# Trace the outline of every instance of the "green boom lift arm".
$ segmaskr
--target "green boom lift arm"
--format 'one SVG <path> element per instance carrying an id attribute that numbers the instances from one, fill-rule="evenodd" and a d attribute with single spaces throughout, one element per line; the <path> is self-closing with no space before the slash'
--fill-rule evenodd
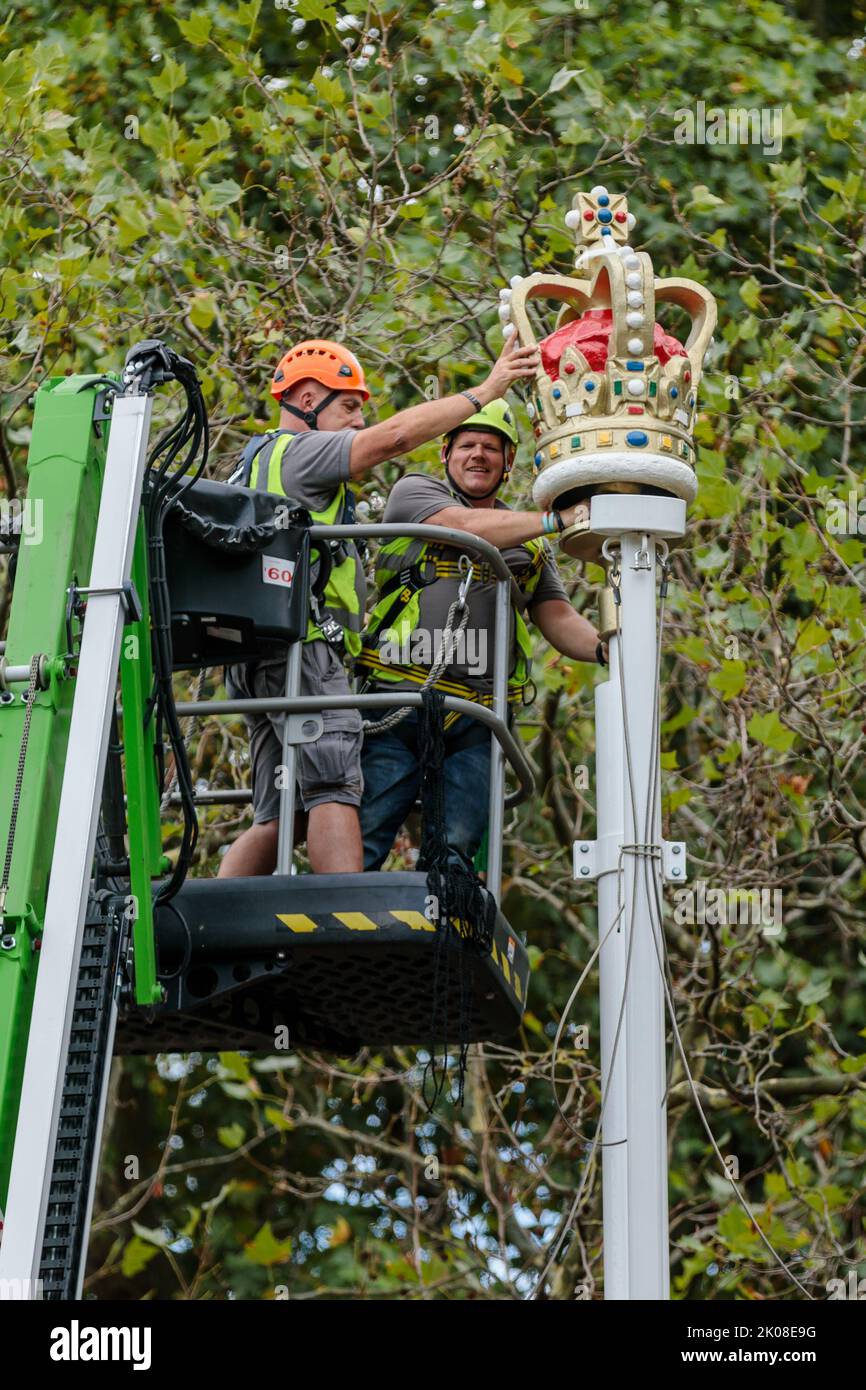
<path id="1" fill-rule="evenodd" d="M 187 416 L 156 448 L 155 507 L 166 503 L 204 443 L 200 474 L 207 456 L 207 421 L 192 365 L 152 339 L 130 352 L 122 378 L 75 376 L 47 380 L 38 390 L 28 465 L 27 526 L 21 528 L 7 640 L 0 664 L 0 827 L 8 827 L 0 877 L 0 1206 L 6 1214 L 0 1251 L 0 1285 L 13 1296 L 74 1296 L 80 1289 L 119 988 L 124 970 L 134 975 L 134 998 L 139 1005 L 158 1004 L 151 881 L 173 867 L 162 853 L 155 748 L 149 569 L 143 492 L 154 387 L 178 379 L 187 391 Z M 110 866 L 130 883 L 123 913 L 101 911 L 93 867 L 106 777 L 111 729 L 116 731 L 118 674 L 122 693 L 129 864 Z M 114 845 L 123 822 L 123 806 L 114 807 Z M 191 449 L 174 473 L 169 467 L 187 443 Z"/>

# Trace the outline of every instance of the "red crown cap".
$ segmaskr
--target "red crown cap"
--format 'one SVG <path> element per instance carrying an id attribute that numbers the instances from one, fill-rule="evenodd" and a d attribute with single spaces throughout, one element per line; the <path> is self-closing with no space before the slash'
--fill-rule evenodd
<path id="1" fill-rule="evenodd" d="M 579 319 L 567 323 L 539 342 L 543 369 L 551 380 L 559 380 L 559 361 L 566 347 L 573 344 L 586 358 L 592 371 L 604 371 L 608 355 L 608 347 L 613 325 L 613 315 L 611 309 L 587 310 Z M 653 337 L 653 350 L 662 367 L 673 357 L 686 355 L 685 349 L 678 339 L 666 333 L 660 324 L 655 322 Z"/>

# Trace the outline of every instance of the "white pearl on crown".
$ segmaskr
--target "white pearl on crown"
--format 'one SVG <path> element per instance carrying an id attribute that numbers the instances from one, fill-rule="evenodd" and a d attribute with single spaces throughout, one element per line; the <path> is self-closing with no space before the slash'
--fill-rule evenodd
<path id="1" fill-rule="evenodd" d="M 627 347 L 629 352 L 633 354 L 638 354 L 643 352 L 643 343 L 641 338 L 633 337 L 628 340 Z"/>
<path id="2" fill-rule="evenodd" d="M 628 231 L 632 230 L 636 224 L 636 218 L 633 213 L 628 213 L 626 220 L 626 226 Z"/>
<path id="3" fill-rule="evenodd" d="M 638 290 L 629 290 L 627 294 L 627 303 L 633 308 L 643 308 L 644 300 L 642 292 Z"/>
<path id="4" fill-rule="evenodd" d="M 504 302 L 510 301 L 512 294 L 512 290 L 506 287 L 499 290 L 499 299 Z"/>
<path id="5" fill-rule="evenodd" d="M 645 395 L 645 384 L 642 380 L 632 379 L 627 382 L 627 389 L 629 394 L 636 397 Z"/>
<path id="6" fill-rule="evenodd" d="M 597 199 L 603 196 L 609 196 L 606 187 L 599 185 L 592 188 L 589 195 L 592 199 Z"/>
<path id="7" fill-rule="evenodd" d="M 626 284 L 631 288 L 637 289 L 641 287 L 642 281 L 641 276 L 639 272 L 631 272 L 626 275 Z"/>
<path id="8" fill-rule="evenodd" d="M 645 321 L 644 313 L 637 311 L 630 311 L 626 317 L 627 326 L 634 328 L 638 328 L 643 326 Z"/>
<path id="9" fill-rule="evenodd" d="M 581 225 L 581 217 L 580 212 L 576 209 L 571 209 L 565 216 L 565 224 L 569 229 L 574 230 Z"/>
<path id="10" fill-rule="evenodd" d="M 522 283 L 523 277 L 519 275 L 516 275 L 510 278 L 510 285 L 512 289 L 517 287 L 518 285 Z"/>

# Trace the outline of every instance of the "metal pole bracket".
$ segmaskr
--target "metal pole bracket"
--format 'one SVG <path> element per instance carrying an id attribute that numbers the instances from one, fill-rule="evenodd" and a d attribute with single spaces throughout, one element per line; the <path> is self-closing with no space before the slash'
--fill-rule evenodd
<path id="1" fill-rule="evenodd" d="M 608 836 L 598 840 L 580 840 L 573 843 L 573 877 L 579 881 L 592 882 L 604 874 L 617 871 L 621 863 L 622 841 L 616 836 Z M 685 883 L 688 876 L 686 843 L 661 840 L 659 844 L 663 882 Z"/>
<path id="2" fill-rule="evenodd" d="M 687 847 L 686 842 L 669 842 L 662 839 L 661 843 L 662 853 L 662 877 L 665 882 L 683 883 L 688 879 Z"/>

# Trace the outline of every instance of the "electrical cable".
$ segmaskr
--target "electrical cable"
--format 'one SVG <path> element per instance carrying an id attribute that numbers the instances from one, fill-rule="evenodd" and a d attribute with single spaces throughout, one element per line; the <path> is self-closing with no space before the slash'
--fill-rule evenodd
<path id="1" fill-rule="evenodd" d="M 664 906 L 659 889 L 658 878 L 654 873 L 650 879 L 648 858 L 644 857 L 644 876 L 648 907 L 655 906 L 656 920 L 654 925 L 650 910 L 650 928 L 665 995 L 666 1005 L 683 1068 L 687 1077 L 695 1106 L 714 1153 L 739 1202 L 765 1246 L 786 1276 L 810 1301 L 814 1301 L 813 1296 L 797 1278 L 761 1229 L 748 1201 L 743 1194 L 737 1181 L 731 1177 L 720 1149 L 713 1135 L 690 1070 L 678 1023 L 676 1018 L 666 941 L 663 928 Z M 664 627 L 666 575 L 663 580 L 659 614 L 657 641 L 657 665 L 654 697 L 653 736 L 651 750 L 654 750 L 660 713 L 660 675 L 662 642 Z M 660 791 L 660 759 L 653 759 L 651 751 L 652 785 L 652 811 L 654 815 L 656 799 Z M 626 747 L 628 756 L 628 725 L 625 686 L 620 669 Z M 645 828 L 645 844 L 649 833 L 649 797 L 647 797 L 648 813 Z M 659 939 L 662 943 L 664 963 L 659 948 Z M 664 1106 L 668 1090 L 661 1102 Z M 654 891 L 650 896 L 650 882 Z"/>
<path id="2" fill-rule="evenodd" d="M 528 1296 L 527 1301 L 533 1301 L 541 1289 L 550 1269 L 557 1259 L 562 1246 L 580 1207 L 580 1202 L 589 1177 L 594 1172 L 595 1154 L 603 1146 L 600 1138 L 603 1119 L 610 1091 L 625 1013 L 631 964 L 631 955 L 634 938 L 634 922 L 635 902 L 632 894 L 631 913 L 623 988 L 610 1062 L 607 1084 L 603 1087 L 595 1134 L 590 1144 L 582 1178 L 569 1211 L 533 1290 Z M 622 858 L 625 847 L 621 847 L 618 858 L 617 873 L 619 891 L 621 891 L 623 869 Z M 625 905 L 621 904 L 618 912 L 605 937 L 605 941 L 624 910 Z M 613 1147 L 625 1143 L 624 1139 L 607 1145 Z"/>
<path id="3" fill-rule="evenodd" d="M 588 1144 L 590 1140 L 574 1127 L 562 1107 L 557 1090 L 556 1071 L 556 1064 L 561 1036 L 571 1009 L 588 974 L 622 915 L 624 908 L 622 906 L 612 922 L 603 939 L 599 940 L 576 984 L 561 1014 L 551 1051 L 550 1079 L 552 1092 L 560 1117 L 573 1135 Z M 626 1141 L 613 1141 L 610 1146 L 616 1146 Z M 601 1147 L 607 1146 L 603 1142 Z"/>
<path id="4" fill-rule="evenodd" d="M 673 1032 L 699 1117 L 724 1174 L 762 1241 L 787 1277 L 811 1300 L 812 1296 L 791 1271 L 759 1226 L 755 1216 L 735 1179 L 730 1176 L 719 1147 L 713 1135 L 690 1071 L 675 1013 L 672 993 L 656 934 L 656 926 L 662 941 L 665 961 L 668 957 L 663 928 L 663 907 L 656 874 L 652 874 L 653 896 L 649 892 L 649 856 L 643 853 L 644 884 L 649 908 L 654 896 L 657 920 L 654 924 L 650 911 L 650 929 Z M 665 608 L 666 582 L 664 582 L 659 611 L 656 651 L 656 674 L 653 709 L 653 740 L 650 746 L 650 762 L 652 797 L 647 796 L 643 849 L 649 845 L 650 821 L 660 789 L 660 759 L 653 757 L 660 716 L 660 670 Z M 633 825 L 638 826 L 634 798 L 634 783 L 624 666 L 619 661 L 619 674 L 628 783 L 632 799 Z M 637 896 L 633 891 L 633 905 Z"/>
<path id="5" fill-rule="evenodd" d="M 699 1116 L 726 1178 L 731 1184 L 739 1201 L 765 1245 L 786 1275 L 808 1298 L 812 1297 L 787 1266 L 760 1228 L 749 1204 L 725 1166 L 723 1156 L 713 1136 L 689 1068 L 674 1010 L 666 943 L 663 928 L 663 905 L 660 895 L 657 877 L 654 872 L 651 879 L 657 919 L 654 924 L 650 911 L 650 928 L 673 1031 Z M 645 852 L 649 845 L 651 823 L 660 789 L 660 760 L 654 757 L 660 717 L 660 670 L 664 620 L 666 584 L 665 579 L 659 613 L 656 652 L 656 675 L 653 706 L 652 737 L 650 745 L 649 792 L 645 805 L 644 839 L 642 845 L 622 846 L 643 860 L 644 883 L 649 908 L 653 900 L 649 892 L 650 855 Z M 637 827 L 633 762 L 631 749 L 624 664 L 621 659 L 618 664 L 628 785 L 632 804 L 633 824 Z M 664 964 L 656 935 L 656 926 L 663 944 Z M 632 931 L 636 898 L 633 886 L 632 901 Z M 617 636 L 620 635 L 619 608 L 617 604 Z"/>
<path id="6" fill-rule="evenodd" d="M 162 884 L 155 897 L 154 907 L 168 902 L 178 892 L 192 862 L 198 838 L 198 824 L 191 773 L 182 729 L 176 711 L 173 688 L 173 657 L 171 637 L 171 608 L 165 560 L 164 527 L 169 512 L 204 473 L 209 453 L 209 424 L 200 384 L 193 364 L 153 340 L 132 350 L 127 359 L 129 373 L 146 371 L 148 386 L 158 381 L 175 380 L 182 386 L 186 399 L 184 414 L 157 440 L 147 462 L 145 509 L 149 564 L 148 584 L 151 610 L 154 681 L 151 699 L 155 710 L 158 741 L 157 761 L 161 770 L 160 791 L 162 796 L 165 761 L 162 741 L 166 735 L 174 758 L 175 773 L 183 811 L 183 828 L 180 848 L 170 878 Z M 198 467 L 190 474 L 191 465 L 198 455 Z"/>
<path id="7" fill-rule="evenodd" d="M 169 974 L 163 973 L 159 966 L 158 955 L 158 938 L 157 941 L 157 957 L 156 974 L 161 984 L 180 978 L 188 968 L 192 957 L 192 946 L 191 933 L 187 922 L 183 914 L 173 901 L 166 899 L 160 905 L 165 907 L 177 917 L 185 933 L 185 941 L 184 954 L 180 964 L 175 971 Z"/>
<path id="8" fill-rule="evenodd" d="M 670 966 L 663 926 L 663 907 L 656 873 L 649 877 L 650 859 L 659 857 L 660 847 L 650 846 L 649 836 L 660 791 L 661 760 L 653 756 L 658 739 L 660 715 L 660 673 L 667 579 L 667 546 L 662 561 L 663 580 L 656 641 L 656 666 L 647 799 L 645 803 L 644 839 L 642 844 L 621 847 L 617 869 L 619 890 L 622 886 L 622 857 L 625 852 L 635 853 L 643 862 L 644 884 L 649 908 L 655 898 L 656 922 L 649 913 L 653 943 L 673 1032 L 695 1105 L 713 1150 L 740 1203 L 764 1244 L 787 1277 L 812 1301 L 812 1296 L 792 1272 L 761 1229 L 737 1182 L 730 1175 L 708 1122 L 690 1070 L 675 1014 Z M 603 1116 L 613 1072 L 627 995 L 636 903 L 637 872 L 633 884 L 624 988 L 609 1069 L 608 1082 L 603 1092 L 596 1130 L 577 1192 L 546 1262 L 528 1299 L 534 1300 L 542 1288 L 578 1212 L 581 1198 L 598 1150 Z M 632 823 L 637 830 L 638 821 L 627 709 L 626 683 L 620 642 L 617 665 L 622 705 L 627 781 L 632 810 Z M 623 904 L 583 971 L 564 1009 L 554 1044 L 554 1057 L 566 1018 L 595 960 L 624 910 Z M 554 1061 L 551 1074 L 554 1098 L 560 1113 L 573 1133 L 577 1133 L 562 1111 L 556 1090 Z M 615 635 L 621 638 L 620 603 L 616 603 L 617 628 Z M 661 954 L 656 936 L 656 926 L 662 943 Z M 646 854 L 651 847 L 656 853 Z M 648 893 L 652 881 L 653 894 Z"/>
<path id="9" fill-rule="evenodd" d="M 196 703 L 201 702 L 208 673 L 210 668 L 203 667 L 199 672 L 192 695 L 192 700 Z M 173 771 L 161 799 L 160 812 L 168 810 L 177 781 L 176 769 Z M 199 716 L 191 715 L 185 719 L 182 726 L 184 746 L 188 753 L 188 745 Z"/>
<path id="10" fill-rule="evenodd" d="M 632 894 L 623 988 L 610 1060 L 607 1083 L 603 1087 L 595 1134 L 591 1142 L 582 1177 L 570 1209 L 554 1242 L 547 1260 L 527 1301 L 533 1301 L 541 1290 L 549 1271 L 556 1260 L 578 1212 L 585 1187 L 594 1170 L 596 1153 L 603 1144 L 601 1137 L 603 1119 L 610 1091 L 626 1008 L 634 932 L 635 895 Z M 619 910 L 604 937 L 605 941 L 623 913 L 625 905 L 622 901 L 623 857 L 626 846 L 621 846 L 616 869 L 618 890 Z M 616 604 L 617 625 L 616 636 L 621 636 L 620 603 Z M 637 822 L 633 788 L 630 784 L 633 811 Z M 610 1148 L 625 1143 L 624 1139 L 610 1142 Z M 617 650 L 617 663 L 621 669 L 621 646 Z M 585 971 L 579 985 L 587 975 Z"/>
<path id="11" fill-rule="evenodd" d="M 121 389 L 121 383 L 107 376 L 96 376 L 90 378 L 81 385 L 78 389 L 77 394 L 97 386 L 101 386 L 116 393 Z"/>

